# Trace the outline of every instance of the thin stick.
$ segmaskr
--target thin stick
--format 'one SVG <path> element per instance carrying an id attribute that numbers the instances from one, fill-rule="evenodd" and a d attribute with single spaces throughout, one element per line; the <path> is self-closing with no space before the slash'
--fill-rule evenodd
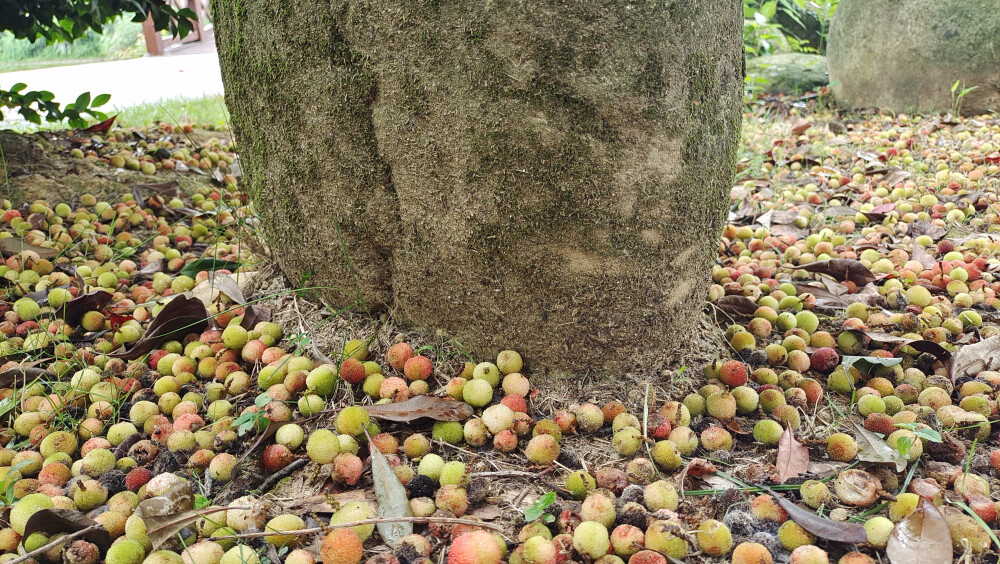
<path id="1" fill-rule="evenodd" d="M 345 528 L 384 523 L 408 522 L 413 523 L 439 523 L 476 526 L 491 529 L 504 534 L 504 529 L 500 526 L 489 523 L 460 518 L 440 517 L 404 517 L 391 517 L 375 518 L 337 524 L 330 524 L 324 527 L 316 527 L 287 531 L 263 531 L 213 537 L 214 540 L 256 538 L 277 535 L 283 535 L 300 536 L 323 532 L 328 529 Z M 66 541 L 67 537 L 60 537 L 59 543 Z M 33 552 L 39 552 L 49 546 L 47 546 Z M 49 543 L 53 545 L 58 543 Z"/>
<path id="2" fill-rule="evenodd" d="M 279 481 L 283 479 L 299 468 L 306 465 L 310 460 L 307 458 L 301 458 L 293 461 L 289 465 L 268 477 L 268 478 L 256 489 L 262 493 L 269 491 Z"/>
<path id="3" fill-rule="evenodd" d="M 98 524 L 94 524 L 75 532 L 58 538 L 24 555 L 10 561 L 6 564 L 19 564 L 31 559 L 35 556 L 75 538 L 83 536 L 104 526 Z"/>

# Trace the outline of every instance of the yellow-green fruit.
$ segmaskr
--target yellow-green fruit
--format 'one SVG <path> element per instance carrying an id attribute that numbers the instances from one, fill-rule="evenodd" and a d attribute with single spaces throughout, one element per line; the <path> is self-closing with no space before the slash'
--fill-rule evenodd
<path id="1" fill-rule="evenodd" d="M 728 554 L 732 547 L 733 541 L 731 532 L 726 525 L 713 519 L 707 519 L 701 523 L 696 534 L 696 539 L 701 550 L 705 553 L 711 556 L 717 556 Z"/>
<path id="2" fill-rule="evenodd" d="M 360 361 L 364 361 L 368 359 L 369 351 L 366 342 L 360 339 L 353 339 L 344 344 L 344 352 L 345 358 L 353 358 Z"/>
<path id="3" fill-rule="evenodd" d="M 766 445 L 777 445 L 783 433 L 783 429 L 779 423 L 770 419 L 761 419 L 754 425 L 753 432 L 754 439 Z"/>
<path id="4" fill-rule="evenodd" d="M 890 502 L 889 509 L 889 519 L 894 522 L 898 522 L 910 515 L 916 508 L 919 502 L 920 498 L 917 494 L 908 492 L 895 495 L 897 500 Z"/>
<path id="5" fill-rule="evenodd" d="M 259 564 L 260 562 L 258 555 L 251 547 L 244 545 L 237 545 L 227 551 L 220 560 L 219 564 Z"/>
<path id="6" fill-rule="evenodd" d="M 145 551 L 142 545 L 138 541 L 127 538 L 114 543 L 108 550 L 106 557 L 106 564 L 141 564 L 145 556 Z"/>
<path id="7" fill-rule="evenodd" d="M 849 462 L 854 460 L 858 452 L 858 447 L 854 438 L 844 433 L 834 433 L 827 438 L 827 453 L 832 459 L 843 462 Z"/>
<path id="8" fill-rule="evenodd" d="M 336 419 L 336 428 L 339 433 L 345 434 L 354 437 L 361 435 L 364 429 L 371 421 L 367 411 L 362 406 L 349 406 L 340 411 Z"/>
<path id="9" fill-rule="evenodd" d="M 347 523 L 364 520 L 371 519 L 375 516 L 374 509 L 367 503 L 358 501 L 351 501 L 340 506 L 336 513 L 330 518 L 330 525 Z M 363 541 L 367 540 L 373 533 L 375 525 L 360 525 L 351 527 Z"/>
<path id="10" fill-rule="evenodd" d="M 643 501 L 649 510 L 654 512 L 661 509 L 667 509 L 673 511 L 677 509 L 679 498 L 678 493 L 673 484 L 664 480 L 659 480 L 646 486 L 643 493 Z"/>
<path id="11" fill-rule="evenodd" d="M 800 546 L 811 544 L 815 544 L 815 536 L 804 529 L 792 520 L 788 520 L 781 524 L 778 530 L 778 540 L 785 549 L 791 551 Z"/>
<path id="12" fill-rule="evenodd" d="M 273 531 L 277 532 L 294 531 L 306 528 L 305 523 L 298 515 L 282 514 L 271 519 L 265 526 L 264 530 L 269 532 Z M 265 541 L 278 547 L 287 546 L 296 546 L 301 537 L 293 535 L 274 534 L 265 537 Z"/>
<path id="13" fill-rule="evenodd" d="M 418 474 L 424 475 L 430 478 L 436 482 L 439 480 L 441 472 L 445 463 L 443 459 L 438 454 L 429 453 L 422 457 L 417 470 Z"/>
<path id="14" fill-rule="evenodd" d="M 476 379 L 466 382 L 462 389 L 463 400 L 474 407 L 482 407 L 489 404 L 493 397 L 493 388 L 487 380 L 481 379 Z"/>
<path id="15" fill-rule="evenodd" d="M 43 509 L 53 508 L 54 504 L 50 497 L 44 494 L 38 493 L 27 495 L 16 503 L 11 510 L 9 519 L 11 527 L 19 534 L 23 534 L 26 523 L 32 514 Z"/>
<path id="16" fill-rule="evenodd" d="M 881 516 L 874 516 L 864 523 L 864 527 L 868 538 L 868 542 L 873 546 L 879 549 L 884 549 L 894 526 L 893 522 L 885 517 Z"/>
<path id="17" fill-rule="evenodd" d="M 662 440 L 655 443 L 651 450 L 651 454 L 654 461 L 666 470 L 671 471 L 675 470 L 680 467 L 682 460 L 678 450 L 672 442 L 668 440 Z"/>
<path id="18" fill-rule="evenodd" d="M 336 434 L 327 429 L 318 429 L 311 433 L 306 443 L 306 451 L 311 460 L 320 464 L 326 464 L 332 462 L 336 456 L 340 453 L 340 441 Z"/>
<path id="19" fill-rule="evenodd" d="M 648 526 L 645 533 L 645 548 L 649 549 L 674 558 L 683 560 L 687 556 L 688 546 L 684 528 L 678 521 L 668 520 L 654 520 Z"/>
<path id="20" fill-rule="evenodd" d="M 831 499 L 830 490 L 826 484 L 817 480 L 808 480 L 803 482 L 800 488 L 800 494 L 804 503 L 809 506 L 815 509 L 819 508 L 821 505 L 828 504 Z"/>
<path id="21" fill-rule="evenodd" d="M 607 529 L 603 524 L 591 521 L 584 521 L 577 526 L 573 533 L 573 547 L 578 553 L 591 559 L 596 559 L 607 554 L 610 547 L 610 539 Z"/>
<path id="22" fill-rule="evenodd" d="M 594 476 L 583 470 L 578 470 L 573 472 L 567 477 L 565 482 L 566 488 L 577 500 L 581 500 L 585 498 L 588 493 L 596 488 L 596 482 Z"/>

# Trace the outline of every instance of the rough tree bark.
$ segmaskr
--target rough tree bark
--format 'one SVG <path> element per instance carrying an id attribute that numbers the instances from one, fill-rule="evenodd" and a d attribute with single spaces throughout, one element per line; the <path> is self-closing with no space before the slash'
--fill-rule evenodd
<path id="1" fill-rule="evenodd" d="M 358 301 L 369 310 L 388 308 L 406 325 L 452 334 L 475 354 L 488 355 L 509 347 L 519 349 L 530 362 L 558 371 L 612 374 L 646 363 L 667 361 L 680 351 L 707 290 L 714 247 L 724 218 L 738 139 L 743 70 L 740 5 L 732 0 L 540 0 L 533 2 L 474 2 L 451 0 L 214 0 L 213 13 L 226 93 L 250 193 L 261 215 L 263 230 L 282 270 L 295 282 L 308 275 L 308 285 L 337 287 L 325 296 L 345 306 Z"/>

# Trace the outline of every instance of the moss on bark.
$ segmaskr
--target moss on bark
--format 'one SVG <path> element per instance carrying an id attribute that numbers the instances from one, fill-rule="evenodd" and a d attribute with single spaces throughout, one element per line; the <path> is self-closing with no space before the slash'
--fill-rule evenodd
<path id="1" fill-rule="evenodd" d="M 724 217 L 738 134 L 742 73 L 741 18 L 737 3 L 598 0 L 586 2 L 333 1 L 216 0 L 213 4 L 223 78 L 250 189 L 281 267 L 294 281 L 311 271 L 310 284 L 336 286 L 326 296 L 343 305 L 362 300 L 367 308 L 388 308 L 411 326 L 446 331 L 479 355 L 517 347 L 531 360 L 559 371 L 613 373 L 651 362 L 666 362 L 682 349 L 690 317 L 702 307 L 716 238 Z"/>

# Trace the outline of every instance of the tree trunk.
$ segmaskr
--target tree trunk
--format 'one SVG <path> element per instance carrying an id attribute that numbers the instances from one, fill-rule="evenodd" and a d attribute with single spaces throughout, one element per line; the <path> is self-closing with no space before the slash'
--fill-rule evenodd
<path id="1" fill-rule="evenodd" d="M 452 0 L 214 0 L 213 14 L 226 93 L 250 193 L 261 216 L 263 232 L 283 272 L 295 282 L 331 287 L 324 295 L 337 304 L 391 310 L 397 320 L 416 328 L 446 332 L 482 359 L 504 348 L 517 348 L 531 362 L 561 372 L 613 373 L 670 360 L 681 350 L 707 290 L 716 243 L 725 215 L 739 132 L 743 58 L 740 5 L 732 0 L 540 0 L 533 2 L 468 2 Z"/>

